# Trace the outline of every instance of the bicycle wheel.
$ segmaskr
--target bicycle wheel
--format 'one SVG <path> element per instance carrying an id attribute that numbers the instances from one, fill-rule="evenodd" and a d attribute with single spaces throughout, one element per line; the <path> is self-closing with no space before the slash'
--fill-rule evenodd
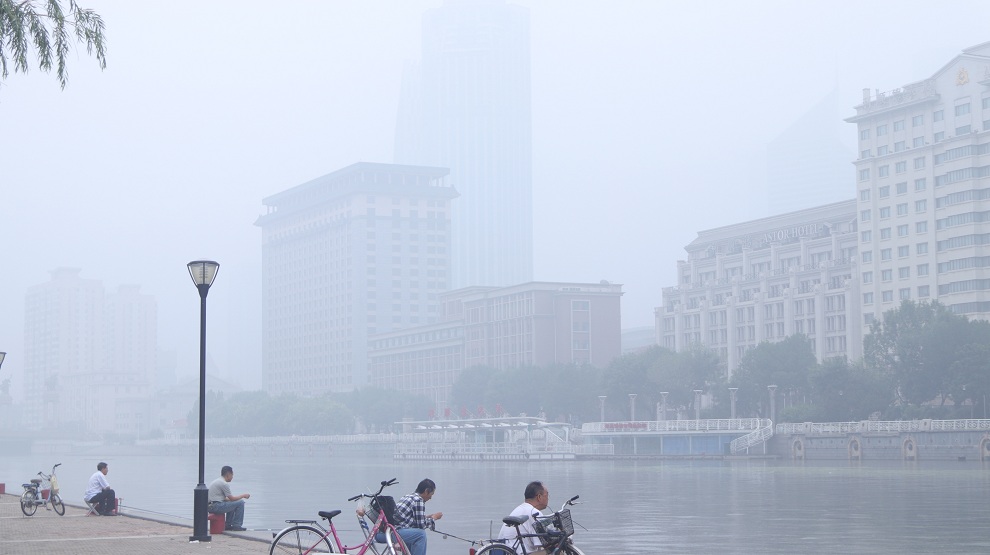
<path id="1" fill-rule="evenodd" d="M 58 494 L 53 494 L 51 497 L 51 503 L 53 508 L 57 514 L 61 516 L 65 514 L 65 507 L 63 502 Z"/>
<path id="2" fill-rule="evenodd" d="M 563 545 L 558 553 L 565 555 L 585 555 L 582 551 L 572 544 L 568 543 Z"/>
<path id="3" fill-rule="evenodd" d="M 510 548 L 503 544 L 494 543 L 488 545 L 476 552 L 476 555 L 514 555 L 514 551 Z"/>
<path id="4" fill-rule="evenodd" d="M 35 503 L 35 493 L 29 489 L 23 493 L 20 499 L 20 507 L 24 515 L 30 516 L 34 515 L 37 509 L 37 505 Z"/>
<path id="5" fill-rule="evenodd" d="M 293 526 L 282 531 L 273 540 L 269 553 L 273 555 L 291 554 L 298 555 L 323 554 L 336 553 L 324 534 L 316 528 L 308 526 Z"/>
<path id="6" fill-rule="evenodd" d="M 386 543 L 389 547 L 384 552 L 385 555 L 410 555 L 410 551 L 398 533 L 393 533 L 393 530 L 389 529 L 386 533 Z"/>

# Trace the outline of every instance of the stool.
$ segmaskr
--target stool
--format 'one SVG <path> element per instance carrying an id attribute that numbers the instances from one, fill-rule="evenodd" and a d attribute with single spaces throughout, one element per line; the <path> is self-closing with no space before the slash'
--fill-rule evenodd
<path id="1" fill-rule="evenodd" d="M 88 508 L 88 512 L 87 512 L 86 516 L 99 515 L 98 511 L 96 510 L 96 506 L 95 504 L 88 501 L 84 498 L 84 502 Z"/>
<path id="2" fill-rule="evenodd" d="M 223 534 L 225 527 L 225 513 L 208 513 L 209 529 L 209 534 Z"/>

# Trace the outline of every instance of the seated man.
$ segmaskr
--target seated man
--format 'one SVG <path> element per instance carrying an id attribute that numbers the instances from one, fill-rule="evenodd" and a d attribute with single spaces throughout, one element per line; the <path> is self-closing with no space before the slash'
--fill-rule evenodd
<path id="1" fill-rule="evenodd" d="M 437 486 L 434 481 L 428 478 L 422 480 L 418 485 L 415 492 L 402 497 L 396 504 L 395 519 L 393 523 L 411 555 L 426 555 L 427 540 L 425 529 L 433 526 L 435 520 L 442 518 L 443 513 L 439 512 L 428 515 L 425 512 L 425 503 L 433 497 Z"/>
<path id="2" fill-rule="evenodd" d="M 115 491 L 111 489 L 109 484 L 105 477 L 108 472 L 108 464 L 104 462 L 100 462 L 97 466 L 97 471 L 91 477 L 89 481 L 88 487 L 84 495 L 85 501 L 94 505 L 96 510 L 100 515 L 107 516 L 115 516 L 117 508 Z"/>
<path id="3" fill-rule="evenodd" d="M 509 516 L 529 516 L 527 520 L 518 526 L 519 533 L 524 535 L 538 533 L 535 526 L 538 519 L 543 517 L 542 510 L 548 506 L 549 498 L 549 492 L 540 481 L 534 481 L 527 485 L 524 492 L 524 503 L 516 507 Z M 539 537 L 524 537 L 522 539 L 527 555 L 546 555 Z M 504 524 L 499 532 L 498 539 L 502 540 L 509 546 L 513 546 L 518 536 L 515 528 Z M 511 555 L 511 548 L 505 551 L 507 555 Z M 521 549 L 515 553 L 522 555 Z"/>
<path id="4" fill-rule="evenodd" d="M 231 466 L 223 466 L 221 470 L 221 476 L 212 482 L 209 486 L 208 500 L 209 500 L 208 512 L 215 514 L 225 513 L 225 529 L 231 531 L 242 531 L 246 530 L 243 526 L 245 499 L 250 498 L 250 494 L 246 493 L 234 496 L 231 492 L 229 483 L 233 478 L 233 472 Z"/>

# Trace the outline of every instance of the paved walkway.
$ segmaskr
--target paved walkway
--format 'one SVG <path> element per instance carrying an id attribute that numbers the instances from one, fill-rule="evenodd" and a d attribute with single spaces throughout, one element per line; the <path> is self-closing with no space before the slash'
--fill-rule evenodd
<path id="1" fill-rule="evenodd" d="M 189 538 L 192 533 L 192 526 L 142 518 L 136 514 L 128 514 L 126 505 L 122 509 L 122 514 L 116 517 L 86 516 L 86 508 L 67 505 L 65 515 L 61 516 L 42 507 L 31 517 L 25 517 L 20 509 L 19 497 L 8 493 L 0 496 L 0 553 L 6 555 L 35 554 L 67 554 L 79 555 L 116 554 L 151 555 L 192 554 L 209 555 L 268 553 L 270 532 L 227 533 L 212 536 L 212 542 L 190 543 Z"/>

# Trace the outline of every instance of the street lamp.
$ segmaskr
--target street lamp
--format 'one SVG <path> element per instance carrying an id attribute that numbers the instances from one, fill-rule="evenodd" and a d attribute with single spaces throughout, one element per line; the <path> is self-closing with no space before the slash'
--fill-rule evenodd
<path id="1" fill-rule="evenodd" d="M 0 352 L 0 367 L 1 367 L 7 353 L 5 352 Z"/>
<path id="2" fill-rule="evenodd" d="M 769 392 L 770 400 L 770 419 L 773 423 L 775 419 L 775 392 L 777 388 L 777 385 L 768 385 L 767 387 Z"/>
<path id="3" fill-rule="evenodd" d="M 662 407 L 661 412 L 662 416 L 661 420 L 666 420 L 667 406 L 667 397 L 670 392 L 664 391 L 660 392 L 661 398 L 661 405 Z"/>
<path id="4" fill-rule="evenodd" d="M 605 395 L 599 395 L 598 398 L 600 402 L 600 422 L 604 422 L 605 399 L 608 397 Z"/>
<path id="5" fill-rule="evenodd" d="M 736 397 L 738 388 L 736 387 L 729 388 L 730 394 L 730 418 L 735 420 L 736 416 Z"/>
<path id="6" fill-rule="evenodd" d="M 629 394 L 630 403 L 630 407 L 631 413 L 630 421 L 635 421 L 635 399 L 638 394 L 632 393 Z"/>
<path id="7" fill-rule="evenodd" d="M 199 462 L 198 483 L 194 491 L 194 534 L 189 539 L 193 541 L 207 542 L 211 540 L 207 527 L 208 489 L 205 483 L 205 405 L 206 377 L 206 299 L 210 288 L 218 272 L 219 264 L 213 261 L 200 260 L 191 262 L 187 265 L 191 277 L 199 292 L 201 301 L 200 334 L 200 392 L 199 415 Z"/>
<path id="8" fill-rule="evenodd" d="M 695 420 L 700 420 L 700 402 L 702 390 L 695 389 L 693 391 L 695 395 L 694 407 L 695 409 Z"/>

